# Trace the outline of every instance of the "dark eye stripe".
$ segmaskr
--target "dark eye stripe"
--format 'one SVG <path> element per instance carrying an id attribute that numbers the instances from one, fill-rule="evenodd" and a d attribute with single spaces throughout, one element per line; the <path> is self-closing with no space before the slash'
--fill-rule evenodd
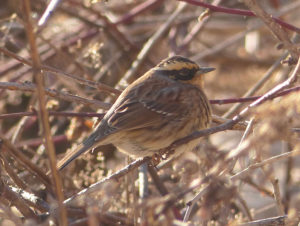
<path id="1" fill-rule="evenodd" d="M 191 69 L 185 68 L 178 70 L 157 70 L 158 73 L 162 75 L 163 75 L 175 80 L 181 80 L 185 81 L 193 79 L 197 70 L 196 68 Z"/>

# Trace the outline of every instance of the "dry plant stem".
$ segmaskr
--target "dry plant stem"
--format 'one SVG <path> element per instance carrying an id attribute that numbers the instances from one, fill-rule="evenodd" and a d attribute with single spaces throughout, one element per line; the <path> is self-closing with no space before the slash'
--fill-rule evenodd
<path id="1" fill-rule="evenodd" d="M 196 54 L 190 58 L 193 60 L 198 61 L 199 61 L 204 58 L 215 54 L 232 45 L 237 43 L 240 40 L 245 37 L 246 34 L 253 30 L 254 30 L 254 28 L 246 31 L 243 31 L 236 34 L 222 42 L 215 45 L 211 48 L 204 50 L 200 53 Z"/>
<path id="2" fill-rule="evenodd" d="M 78 103 L 97 108 L 101 108 L 107 110 L 112 106 L 110 105 L 112 104 L 103 102 L 96 100 L 92 100 L 88 99 L 75 95 L 60 91 L 54 89 L 44 88 L 45 94 L 49 96 L 54 98 L 72 102 Z M 22 83 L 8 82 L 0 82 L 0 88 L 5 89 L 23 91 L 31 92 L 35 92 L 36 88 L 36 84 L 29 82 Z"/>
<path id="3" fill-rule="evenodd" d="M 141 159 L 138 159 L 134 161 L 125 167 L 113 174 L 105 178 L 100 181 L 93 184 L 87 188 L 81 191 L 69 198 L 64 201 L 64 205 L 69 205 L 78 198 L 83 195 L 86 195 L 92 192 L 96 191 L 101 188 L 102 185 L 107 182 L 111 180 L 116 180 L 127 174 L 138 167 L 144 163 L 149 162 L 151 159 L 151 157 L 145 157 Z"/>
<path id="4" fill-rule="evenodd" d="M 293 173 L 292 173 L 294 169 L 297 165 L 293 158 L 291 157 L 289 157 L 285 165 L 285 172 L 284 179 L 285 177 L 283 184 L 284 184 L 283 189 L 284 192 L 282 196 L 285 201 L 284 206 L 285 210 L 288 210 L 289 208 L 290 207 L 292 194 L 290 193 L 289 189 L 292 183 L 293 179 Z M 283 143 L 281 144 L 287 147 L 285 149 L 284 147 L 284 152 L 287 152 L 287 150 L 291 150 L 292 148 L 290 144 L 287 144 Z"/>
<path id="5" fill-rule="evenodd" d="M 27 188 L 26 184 L 24 183 L 14 171 L 10 165 L 6 158 L 2 153 L 1 151 L 0 158 L 1 163 L 3 167 L 3 168 L 5 171 L 16 185 L 20 188 L 24 190 Z"/>
<path id="6" fill-rule="evenodd" d="M 200 1 L 194 0 L 180 0 L 178 1 L 183 1 L 188 3 L 191 4 L 204 7 L 209 9 L 215 12 L 220 12 L 230 14 L 232 14 L 244 16 L 254 16 L 256 15 L 252 12 L 247 10 L 235 9 L 228 8 L 224 7 L 216 6 Z M 277 21 L 275 22 L 286 28 L 290 30 L 295 32 L 300 33 L 300 29 L 292 25 L 285 22 L 280 19 L 273 17 L 272 20 Z"/>
<path id="7" fill-rule="evenodd" d="M 290 157 L 300 155 L 300 150 L 295 150 L 288 152 L 275 156 L 272 157 L 257 163 L 251 164 L 250 166 L 243 170 L 230 177 L 230 179 L 234 181 L 235 180 L 241 179 L 247 177 L 252 171 L 265 165 L 273 163 Z"/>
<path id="8" fill-rule="evenodd" d="M 43 145 L 43 139 L 41 138 L 37 138 L 35 139 L 31 139 L 24 141 L 19 142 L 16 146 L 18 148 L 23 148 L 24 146 L 28 146 L 33 148 L 35 147 L 39 147 L 42 143 Z M 65 143 L 69 141 L 67 136 L 63 134 L 64 135 L 61 135 L 53 136 L 53 141 L 54 143 L 58 143 L 65 142 Z"/>
<path id="9" fill-rule="evenodd" d="M 190 219 L 191 214 L 193 209 L 197 202 L 198 200 L 199 202 L 200 198 L 208 192 L 208 186 L 205 186 L 205 187 L 201 189 L 201 190 L 192 200 L 187 203 L 187 207 L 188 206 L 184 216 L 183 222 L 188 222 Z"/>
<path id="10" fill-rule="evenodd" d="M 281 197 L 279 185 L 279 180 L 275 178 L 272 178 L 271 181 L 274 191 L 274 197 L 276 201 L 278 211 L 279 215 L 283 215 L 285 214 L 284 209 L 284 208 Z"/>
<path id="11" fill-rule="evenodd" d="M 252 128 L 253 122 L 253 120 L 255 119 L 251 118 L 247 125 L 247 126 L 240 141 L 238 145 L 238 148 L 240 148 L 242 144 L 245 139 L 249 134 L 250 133 Z M 232 159 L 226 168 L 220 175 L 222 174 L 224 175 L 225 173 L 232 172 L 235 166 L 238 159 L 237 158 L 233 158 L 235 159 Z M 245 164 L 240 164 L 243 165 Z"/>
<path id="12" fill-rule="evenodd" d="M 24 224 L 21 219 L 14 214 L 9 206 L 9 202 L 5 199 L 1 197 L 0 198 L 0 206 L 1 210 L 2 210 L 0 214 L 0 218 L 4 221 L 5 219 L 9 219 L 10 221 L 14 223 L 15 226 L 24 226 Z"/>
<path id="13" fill-rule="evenodd" d="M 252 178 L 249 177 L 249 176 L 245 176 L 247 177 L 241 179 L 243 183 L 246 183 L 251 186 L 255 189 L 259 191 L 261 193 L 272 198 L 273 198 L 273 192 L 265 188 L 260 186 L 254 182 L 253 182 Z"/>
<path id="14" fill-rule="evenodd" d="M 160 179 L 158 174 L 155 168 L 150 164 L 148 166 L 148 170 L 151 177 L 153 181 L 153 182 L 155 185 L 160 194 L 163 196 L 167 195 L 169 193 L 164 185 Z"/>
<path id="15" fill-rule="evenodd" d="M 243 134 L 243 135 L 238 145 L 239 148 L 243 142 L 247 136 L 248 136 L 251 131 L 254 119 L 255 118 L 251 118 L 248 123 L 247 127 L 244 133 Z"/>
<path id="16" fill-rule="evenodd" d="M 72 32 L 73 33 L 67 33 L 67 35 L 63 34 L 63 33 L 59 35 L 53 40 L 52 41 L 56 43 L 56 46 L 60 46 L 61 49 L 67 50 L 70 46 L 75 45 L 78 41 L 79 40 L 83 41 L 96 35 L 99 31 L 96 29 L 92 29 L 86 30 L 83 26 L 79 26 L 75 28 L 74 28 Z M 55 52 L 52 48 L 51 50 L 49 44 L 43 44 L 38 48 L 42 61 L 48 60 L 50 58 L 54 56 Z M 9 71 L 14 69 L 22 64 L 21 62 L 17 62 L 12 59 L 11 60 L 6 63 L 8 64 L 3 65 L 0 69 L 0 75 L 2 75 Z M 25 75 L 31 69 L 23 68 L 23 67 L 14 72 L 18 75 L 13 79 L 16 80 Z M 24 50 L 24 51 L 19 52 L 21 56 L 22 54 L 25 59 L 29 59 L 31 57 L 27 54 L 28 52 Z"/>
<path id="17" fill-rule="evenodd" d="M 29 205 L 42 212 L 46 212 L 49 211 L 50 207 L 47 202 L 46 202 L 34 194 L 28 192 L 19 188 L 14 188 L 16 187 L 9 186 L 9 187 L 12 191 L 16 193 Z"/>
<path id="18" fill-rule="evenodd" d="M 54 145 L 52 140 L 50 127 L 49 122 L 49 117 L 48 112 L 46 108 L 46 103 L 44 85 L 44 78 L 41 72 L 41 65 L 39 56 L 36 44 L 36 39 L 31 21 L 31 9 L 29 0 L 24 0 L 24 15 L 26 23 L 26 32 L 30 47 L 32 60 L 33 64 L 33 72 L 34 78 L 37 83 L 37 92 L 39 104 L 39 118 L 43 128 L 43 132 L 45 140 L 45 144 L 49 159 L 50 165 L 51 173 L 53 177 L 56 195 L 58 199 L 58 204 L 60 212 L 60 216 L 59 220 L 61 225 L 66 226 L 68 224 L 66 207 L 63 205 L 64 195 L 63 196 L 62 182 L 60 176 L 56 167 L 56 157 Z"/>
<path id="19" fill-rule="evenodd" d="M 38 218 L 35 214 L 25 202 L 18 194 L 14 192 L 0 179 L 0 192 L 1 196 L 13 204 L 22 214 L 25 218 L 32 218 L 37 220 Z"/>
<path id="20" fill-rule="evenodd" d="M 201 15 L 205 14 L 205 17 L 200 19 L 202 20 L 198 22 L 187 35 L 183 40 L 181 44 L 178 48 L 178 51 L 179 53 L 185 50 L 189 44 L 199 33 L 204 27 L 211 17 L 211 11 L 208 9 L 207 8 Z M 223 1 L 221 0 L 214 0 L 211 4 L 216 6 L 218 5 Z"/>
<path id="21" fill-rule="evenodd" d="M 73 79 L 80 84 L 81 84 L 94 88 L 99 89 L 97 90 L 109 93 L 113 93 L 117 95 L 118 95 L 122 92 L 109 86 L 101 83 L 88 80 L 82 78 L 62 71 L 58 69 L 48 66 L 44 65 L 40 65 L 40 69 L 44 71 L 47 71 L 53 73 L 57 75 L 61 75 L 66 77 L 69 78 Z M 29 66 L 32 66 L 32 63 L 24 58 L 17 55 L 12 52 L 7 50 L 7 49 L 0 47 L 0 52 L 4 53 L 6 55 L 14 58 L 20 62 Z"/>
<path id="22" fill-rule="evenodd" d="M 142 3 L 130 10 L 129 12 L 124 15 L 114 23 L 115 25 L 124 24 L 129 22 L 133 20 L 132 19 L 140 14 L 141 14 L 147 10 L 155 8 L 159 5 L 163 3 L 165 1 L 163 0 L 149 0 L 147 1 Z"/>
<path id="23" fill-rule="evenodd" d="M 50 179 L 39 169 L 36 165 L 32 164 L 30 160 L 8 140 L 2 135 L 0 135 L 0 138 L 3 144 L 2 145 L 6 147 L 9 154 L 10 153 L 13 157 L 14 155 L 15 160 L 19 162 L 21 164 L 29 171 L 39 178 L 49 192 L 52 193 L 52 187 Z"/>
<path id="24" fill-rule="evenodd" d="M 239 193 L 237 193 L 236 196 L 237 199 L 241 204 L 245 212 L 245 214 L 247 217 L 249 221 L 253 221 L 253 216 L 252 218 L 251 212 L 248 206 L 246 201 L 243 199 Z"/>
<path id="25" fill-rule="evenodd" d="M 213 55 L 228 47 L 234 44 L 243 38 L 249 32 L 259 28 L 260 26 L 261 28 L 261 24 L 258 24 L 254 25 L 246 31 L 242 31 L 220 43 L 209 49 L 205 50 L 200 53 L 193 56 L 192 59 L 196 61 L 198 61 L 208 56 Z M 289 12 L 299 7 L 300 3 L 300 2 L 296 2 L 290 4 L 286 7 L 279 11 L 278 16 L 280 16 Z M 208 4 L 202 2 L 199 4 Z"/>
<path id="26" fill-rule="evenodd" d="M 88 11 L 96 15 L 105 22 L 105 30 L 108 35 L 109 36 L 113 38 L 119 46 L 122 49 L 126 52 L 132 50 L 137 49 L 137 48 L 134 43 L 130 42 L 132 41 L 126 37 L 126 33 L 121 31 L 115 24 L 113 24 L 107 16 L 96 10 L 95 10 L 91 7 L 86 7 L 86 5 L 82 3 L 80 3 L 80 6 Z M 89 20 L 94 26 L 98 27 L 97 23 L 94 23 L 94 21 Z M 72 0 L 69 1 L 74 4 L 79 4 L 77 3 Z"/>
<path id="27" fill-rule="evenodd" d="M 276 226 L 282 226 L 287 225 L 285 221 L 289 218 L 288 217 L 287 215 L 283 216 L 268 218 L 262 219 L 240 224 L 237 225 L 240 226 L 265 226 L 269 225 Z M 295 223 L 299 220 L 296 220 L 292 223 Z M 289 224 L 292 225 L 297 225 L 295 224 Z"/>
<path id="28" fill-rule="evenodd" d="M 274 18 L 270 15 L 258 4 L 256 0 L 243 0 L 244 4 L 246 4 L 250 10 L 254 12 L 254 14 L 262 20 L 276 37 L 280 41 L 284 44 L 284 48 L 288 50 L 291 55 L 293 59 L 298 59 L 300 52 L 293 45 L 293 44 L 288 36 L 288 33 L 277 23 L 276 23 Z"/>
<path id="29" fill-rule="evenodd" d="M 269 79 L 273 74 L 273 73 L 277 68 L 277 67 L 281 65 L 282 60 L 287 59 L 285 58 L 289 55 L 286 53 L 285 53 L 277 60 L 275 62 L 267 71 L 260 80 L 243 95 L 243 98 L 246 98 L 251 96 L 257 92 Z M 223 116 L 223 117 L 227 118 L 231 116 L 241 107 L 242 103 L 237 103 L 228 110 Z"/>
<path id="30" fill-rule="evenodd" d="M 105 114 L 103 113 L 83 112 L 79 113 L 75 112 L 63 112 L 49 111 L 49 115 L 65 117 L 78 117 L 82 118 L 87 117 L 97 117 L 99 120 L 102 119 Z M 0 115 L 0 119 L 13 118 L 28 116 L 37 116 L 37 112 L 33 111 L 34 112 L 22 112 L 14 113 L 2 114 Z"/>
<path id="31" fill-rule="evenodd" d="M 125 84 L 130 83 L 137 72 L 137 71 L 143 62 L 154 45 L 159 41 L 162 36 L 169 28 L 178 15 L 183 11 L 187 4 L 183 3 L 179 3 L 176 9 L 168 19 L 154 34 L 144 45 L 142 49 L 139 53 L 135 60 L 132 64 L 130 69 L 128 70 L 120 81 L 119 84 L 121 85 Z"/>
<path id="32" fill-rule="evenodd" d="M 260 98 L 262 96 L 253 96 L 251 97 L 238 98 L 220 99 L 210 100 L 210 103 L 213 104 L 217 104 L 221 105 L 224 104 L 241 103 L 254 101 Z M 296 86 L 294 87 L 289 89 L 285 89 L 284 91 L 279 92 L 275 95 L 270 98 L 271 99 L 275 99 L 275 98 L 289 94 L 292 92 L 296 92 L 300 91 L 300 86 Z M 226 117 L 222 116 L 223 117 L 225 118 Z"/>
<path id="33" fill-rule="evenodd" d="M 165 196 L 169 194 L 169 193 L 167 189 L 161 180 L 158 174 L 156 169 L 150 164 L 148 164 L 148 170 L 153 182 L 154 183 L 156 188 L 159 192 L 161 196 Z M 174 206 L 172 207 L 172 211 L 174 215 L 177 220 L 181 220 L 182 218 L 182 217 L 179 210 Z"/>
<path id="34" fill-rule="evenodd" d="M 147 173 L 149 170 L 149 168 L 147 164 L 145 163 L 139 167 L 138 173 L 139 189 L 139 197 L 141 200 L 145 200 L 148 197 L 149 193 L 148 178 Z"/>
<path id="35" fill-rule="evenodd" d="M 55 9 L 61 1 L 62 0 L 51 0 L 42 16 L 41 17 L 38 22 L 38 26 L 43 26 L 49 18 L 52 13 L 53 13 Z"/>
<path id="36" fill-rule="evenodd" d="M 240 172 L 230 177 L 231 180 L 234 181 L 238 179 L 242 179 L 247 176 L 253 170 L 261 167 L 267 164 L 270 164 L 275 162 L 289 157 L 292 156 L 300 155 L 300 150 L 297 150 L 285 153 L 284 153 L 280 155 L 272 157 L 263 161 L 252 165 Z M 186 222 L 190 219 L 190 215 L 192 211 L 193 208 L 199 199 L 208 191 L 207 189 L 208 187 L 206 186 L 187 204 L 188 206 L 186 213 L 185 212 L 184 222 Z M 200 182 L 199 185 L 203 183 L 201 182 Z M 250 214 L 248 217 L 251 216 Z"/>

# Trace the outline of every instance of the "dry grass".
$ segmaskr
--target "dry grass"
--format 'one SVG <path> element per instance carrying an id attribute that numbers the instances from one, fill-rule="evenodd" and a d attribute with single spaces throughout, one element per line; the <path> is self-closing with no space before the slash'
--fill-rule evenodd
<path id="1" fill-rule="evenodd" d="M 221 1 L 220 5 L 229 8 L 227 13 L 204 12 L 205 8 L 189 5 L 170 0 L 124 1 L 111 0 L 95 3 L 77 0 L 62 1 L 42 26 L 37 25 L 47 6 L 45 0 L 2 0 L 0 10 L 0 136 L 1 140 L 0 209 L 0 225 L 49 224 L 53 222 L 58 225 L 260 225 L 295 225 L 299 222 L 300 190 L 300 145 L 299 141 L 300 125 L 300 108 L 299 81 L 292 79 L 285 83 L 286 79 L 300 77 L 296 66 L 299 56 L 299 39 L 294 38 L 295 45 L 290 41 L 299 31 L 299 1 L 258 1 L 262 6 L 256 6 L 254 1 Z M 62 157 L 67 150 L 75 148 L 91 131 L 94 123 L 93 117 L 100 119 L 123 88 L 170 54 L 180 54 L 195 60 L 201 65 L 216 67 L 216 71 L 207 76 L 205 90 L 210 100 L 222 99 L 212 105 L 214 114 L 231 119 L 238 115 L 228 126 L 218 127 L 224 120 L 217 120 L 210 126 L 222 129 L 195 134 L 203 137 L 197 150 L 190 151 L 156 169 L 151 167 L 148 174 L 137 169 L 138 162 L 126 168 L 131 161 L 112 146 L 102 146 L 76 160 L 62 172 L 58 173 L 54 167 L 56 160 Z M 231 14 L 236 9 L 248 10 L 247 5 L 259 18 Z M 250 105 L 254 101 L 244 102 L 242 97 L 265 95 L 260 103 Z M 289 25 L 268 22 L 268 15 L 262 9 Z M 72 196 L 98 181 L 97 187 L 81 195 Z M 141 175 L 148 175 L 148 183 L 142 183 Z M 239 115 L 249 104 L 252 108 Z M 283 57 L 286 51 L 292 55 L 288 58 Z M 31 9 L 22 4 L 31 2 Z M 264 95 L 273 89 L 274 94 Z M 220 1 L 205 1 L 216 4 Z M 124 167 L 124 171 L 113 174 Z M 61 203 L 69 197 L 73 199 Z"/>

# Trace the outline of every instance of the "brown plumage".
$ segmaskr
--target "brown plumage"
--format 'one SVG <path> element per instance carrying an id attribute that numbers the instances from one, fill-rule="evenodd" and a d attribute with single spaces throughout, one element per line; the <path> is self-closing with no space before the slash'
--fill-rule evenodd
<path id="1" fill-rule="evenodd" d="M 87 139 L 82 142 L 77 149 L 69 153 L 58 163 L 57 168 L 62 169 L 81 154 L 99 145 L 112 144 L 116 146 L 120 151 L 129 155 L 134 158 L 154 155 L 159 150 L 168 146 L 175 141 L 197 130 L 207 128 L 211 119 L 211 112 L 209 103 L 202 89 L 202 74 L 212 71 L 213 68 L 202 68 L 192 61 L 186 58 L 179 56 L 174 56 L 164 60 L 135 81 L 124 90 L 96 128 Z M 179 154 L 185 150 L 190 150 L 199 142 L 195 140 L 186 145 L 182 146 L 175 150 L 175 154 Z"/>

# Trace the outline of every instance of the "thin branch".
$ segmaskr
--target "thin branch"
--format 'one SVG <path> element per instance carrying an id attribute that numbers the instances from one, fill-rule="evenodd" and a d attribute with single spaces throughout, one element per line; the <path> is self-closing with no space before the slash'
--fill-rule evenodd
<path id="1" fill-rule="evenodd" d="M 75 95 L 60 91 L 54 89 L 44 88 L 45 94 L 46 94 L 51 97 L 67 101 L 74 102 L 82 104 L 89 106 L 92 106 L 97 108 L 101 108 L 107 110 L 112 106 L 110 105 L 112 104 L 103 102 L 96 100 L 92 100 L 88 99 Z M 23 91 L 31 92 L 35 92 L 36 90 L 36 86 L 34 83 L 28 82 L 23 83 L 7 82 L 0 82 L 0 89 L 5 89 Z"/>
<path id="2" fill-rule="evenodd" d="M 211 17 L 212 14 L 210 10 L 208 9 L 206 9 L 200 16 L 201 20 L 195 25 L 183 40 L 180 46 L 178 47 L 177 52 L 179 52 L 179 53 L 185 50 L 189 44 L 200 32 L 209 21 Z M 222 1 L 223 0 L 214 0 L 212 3 L 212 5 L 218 6 Z"/>
<path id="3" fill-rule="evenodd" d="M 4 136 L 0 134 L 0 138 L 3 146 L 7 148 L 8 153 L 15 157 L 13 158 L 25 167 L 25 168 L 39 178 L 39 179 L 45 186 L 47 190 L 51 193 L 53 193 L 52 189 L 51 182 L 50 178 L 44 173 L 34 164 L 19 150 L 7 139 Z"/>
<path id="4" fill-rule="evenodd" d="M 279 183 L 278 179 L 274 178 L 272 178 L 271 181 L 273 188 L 274 192 L 273 192 L 275 200 L 276 200 L 277 207 L 279 215 L 283 215 L 285 214 L 284 209 L 284 207 L 282 201 L 280 192 Z"/>
<path id="5" fill-rule="evenodd" d="M 169 28 L 178 15 L 183 11 L 187 4 L 183 3 L 179 3 L 176 9 L 164 24 L 154 33 L 152 37 L 148 39 L 148 40 L 144 45 L 142 49 L 139 53 L 135 60 L 132 64 L 129 70 L 128 70 L 120 81 L 119 84 L 125 84 L 131 81 L 133 77 L 136 73 L 143 62 L 146 58 L 152 48 L 160 39 L 163 35 Z"/>
<path id="6" fill-rule="evenodd" d="M 211 4 L 206 3 L 201 1 L 202 2 L 195 0 L 177 0 L 179 1 L 183 1 L 188 3 L 191 4 L 204 7 L 209 9 L 215 12 L 219 12 L 236 15 L 245 16 L 257 16 L 252 12 L 247 10 L 237 9 L 233 9 L 225 7 L 215 6 Z M 277 23 L 290 30 L 296 32 L 300 34 L 300 29 L 292 25 L 285 22 L 278 18 L 274 17 L 273 16 L 273 20 L 277 22 Z"/>
<path id="7" fill-rule="evenodd" d="M 284 44 L 284 48 L 288 50 L 292 57 L 295 61 L 298 59 L 300 53 L 297 49 L 293 44 L 290 39 L 287 32 L 279 25 L 286 26 L 286 23 L 282 23 L 280 20 L 275 18 L 269 14 L 260 6 L 256 0 L 243 0 L 244 4 L 248 6 L 248 8 L 252 10 L 254 14 L 262 20 L 275 36 L 276 38 Z M 300 29 L 298 27 L 297 30 L 293 30 L 299 34 Z M 277 23 L 273 22 L 276 21 Z"/>
<path id="8" fill-rule="evenodd" d="M 141 159 L 138 159 L 134 161 L 125 167 L 121 169 L 115 173 L 89 186 L 88 188 L 84 189 L 76 194 L 69 198 L 64 201 L 64 205 L 69 205 L 73 202 L 78 198 L 84 195 L 86 195 L 98 190 L 102 187 L 103 184 L 107 182 L 112 180 L 116 180 L 122 177 L 127 174 L 141 165 L 150 161 L 152 159 L 149 157 L 145 157 Z"/>
<path id="9" fill-rule="evenodd" d="M 32 60 L 33 64 L 33 74 L 34 78 L 37 83 L 37 92 L 39 104 L 39 118 L 41 123 L 43 127 L 43 131 L 45 140 L 45 144 L 49 159 L 51 171 L 53 178 L 55 187 L 55 191 L 58 199 L 58 203 L 60 212 L 60 224 L 64 226 L 68 226 L 67 214 L 66 207 L 62 203 L 64 199 L 64 195 L 62 191 L 62 183 L 61 178 L 56 167 L 56 157 L 55 148 L 52 139 L 49 121 L 49 117 L 48 112 L 46 108 L 45 94 L 44 85 L 44 79 L 43 75 L 40 70 L 41 70 L 41 64 L 39 55 L 36 43 L 36 39 L 33 26 L 31 20 L 31 8 L 29 0 L 25 0 L 23 5 L 24 9 L 24 15 L 26 23 L 26 32 L 30 47 Z"/>
<path id="10" fill-rule="evenodd" d="M 163 0 L 149 0 L 145 2 L 143 2 L 129 11 L 129 12 L 124 15 L 115 22 L 114 23 L 115 25 L 124 24 L 131 22 L 133 19 L 135 17 L 150 9 L 152 9 L 152 10 L 160 5 L 165 1 Z"/>
<path id="11" fill-rule="evenodd" d="M 62 71 L 58 69 L 54 68 L 50 66 L 44 65 L 40 65 L 40 67 L 42 70 L 47 71 L 53 73 L 57 75 L 61 75 L 66 77 L 69 78 L 73 79 L 80 84 L 86 85 L 86 86 L 98 89 L 100 91 L 106 92 L 109 93 L 113 93 L 117 95 L 118 95 L 122 92 L 109 86 L 101 83 L 88 80 L 82 78 Z M 7 49 L 0 47 L 0 52 L 4 53 L 4 54 L 13 58 L 14 58 L 20 62 L 29 66 L 33 66 L 31 62 L 22 57 L 17 55 L 12 52 L 7 50 Z"/>
<path id="12" fill-rule="evenodd" d="M 264 160 L 263 161 L 252 164 L 248 167 L 232 176 L 231 175 L 231 180 L 235 180 L 239 179 L 244 178 L 250 173 L 254 170 L 263 166 L 269 164 L 288 158 L 288 157 L 300 155 L 300 150 L 296 150 L 298 149 L 278 155 L 272 157 Z"/>
<path id="13" fill-rule="evenodd" d="M 25 202 L 22 198 L 18 193 L 12 191 L 10 187 L 5 183 L 3 182 L 1 178 L 0 179 L 0 191 L 1 197 L 5 198 L 7 200 L 11 203 L 22 213 L 24 217 L 33 219 L 38 220 L 38 218 L 36 214 L 32 210 Z"/>
<path id="14" fill-rule="evenodd" d="M 278 59 L 274 62 L 274 63 L 267 71 L 260 80 L 243 95 L 244 98 L 250 97 L 252 95 L 257 91 L 270 79 L 273 74 L 273 73 L 281 64 L 282 60 L 287 59 L 285 58 L 289 55 L 286 53 L 285 53 Z M 241 103 L 241 102 L 231 107 L 223 116 L 226 118 L 226 117 L 230 117 L 236 110 L 240 108 L 242 104 Z"/>

